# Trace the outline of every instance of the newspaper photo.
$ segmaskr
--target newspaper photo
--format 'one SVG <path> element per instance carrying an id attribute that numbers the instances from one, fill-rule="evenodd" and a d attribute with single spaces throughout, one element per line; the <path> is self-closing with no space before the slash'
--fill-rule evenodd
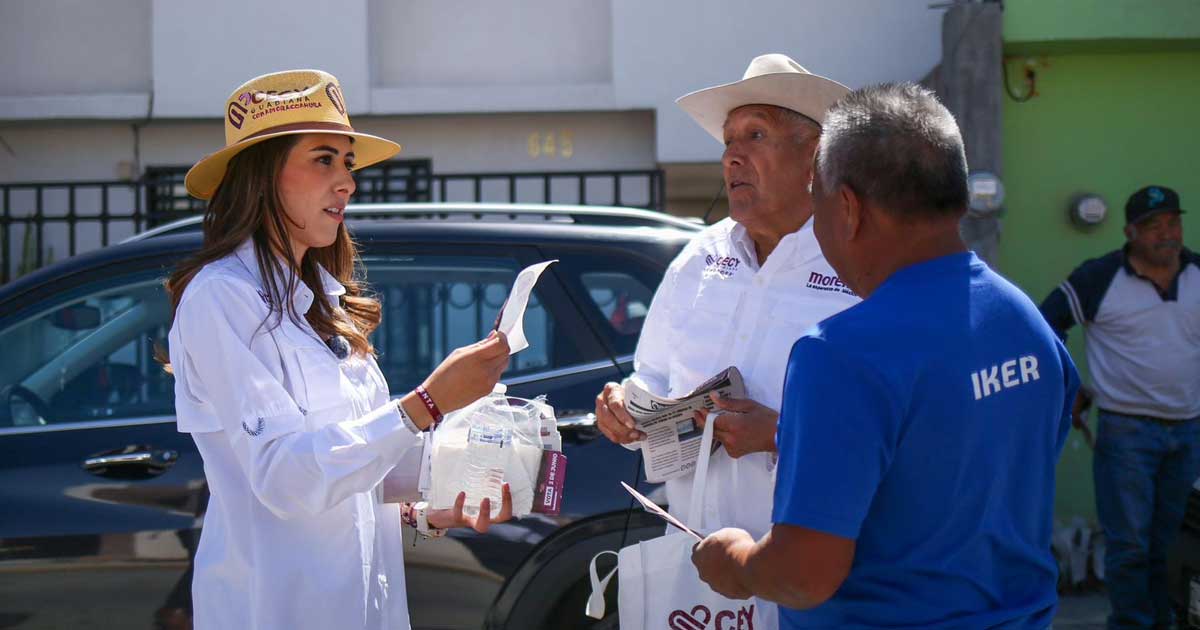
<path id="1" fill-rule="evenodd" d="M 731 366 L 716 375 L 685 396 L 675 399 L 659 397 L 638 386 L 635 382 L 627 382 L 625 389 L 625 407 L 639 430 L 646 434 L 641 446 L 647 482 L 657 483 L 689 473 L 696 467 L 703 432 L 692 417 L 695 411 L 709 412 L 716 408 L 708 393 L 716 392 L 723 397 L 746 398 L 743 379 L 736 367 Z"/>

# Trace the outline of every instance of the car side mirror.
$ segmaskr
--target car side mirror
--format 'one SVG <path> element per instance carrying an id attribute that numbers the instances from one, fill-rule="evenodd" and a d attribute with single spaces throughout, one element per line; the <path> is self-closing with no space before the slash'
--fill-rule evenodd
<path id="1" fill-rule="evenodd" d="M 49 321 L 54 327 L 65 330 L 75 331 L 90 330 L 98 327 L 102 321 L 101 312 L 98 307 L 82 304 L 76 304 L 58 310 L 50 316 Z"/>

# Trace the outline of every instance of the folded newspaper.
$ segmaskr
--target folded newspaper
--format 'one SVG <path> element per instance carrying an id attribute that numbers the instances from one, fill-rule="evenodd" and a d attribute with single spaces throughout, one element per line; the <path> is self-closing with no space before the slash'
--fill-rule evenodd
<path id="1" fill-rule="evenodd" d="M 626 383 L 625 400 L 626 409 L 635 422 L 638 429 L 647 435 L 641 444 L 647 481 L 657 483 L 687 474 L 696 468 L 703 430 L 695 424 L 694 411 L 706 413 L 716 408 L 708 394 L 715 391 L 722 397 L 746 398 L 743 379 L 736 367 L 731 366 L 711 378 L 683 397 L 674 399 L 657 396 L 640 387 L 633 381 Z"/>

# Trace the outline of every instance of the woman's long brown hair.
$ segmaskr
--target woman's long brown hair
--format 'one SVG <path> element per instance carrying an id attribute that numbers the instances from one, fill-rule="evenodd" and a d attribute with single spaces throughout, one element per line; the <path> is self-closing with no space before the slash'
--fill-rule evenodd
<path id="1" fill-rule="evenodd" d="M 299 325 L 301 314 L 296 313 L 290 297 L 301 280 L 317 296 L 308 312 L 302 315 L 322 338 L 340 334 L 349 342 L 352 352 L 362 355 L 375 353 L 368 337 L 381 321 L 380 303 L 367 293 L 365 283 L 359 280 L 356 272 L 357 248 L 343 224 L 339 226 L 334 244 L 321 248 L 309 248 L 301 261 L 296 261 L 287 236 L 287 224 L 290 220 L 285 213 L 278 192 L 278 177 L 289 154 L 300 136 L 288 135 L 264 141 L 242 151 L 230 161 L 224 178 L 208 204 L 203 220 L 203 245 L 199 252 L 179 265 L 164 283 L 172 304 L 172 318 L 189 283 L 204 266 L 232 254 L 246 239 L 253 239 L 258 266 L 269 301 L 269 314 L 262 324 L 271 328 L 279 325 L 286 309 L 289 318 Z M 346 288 L 337 310 L 326 301 L 317 265 L 322 266 Z M 280 261 L 281 257 L 290 269 L 300 269 L 300 274 L 288 273 Z M 163 353 L 158 353 L 169 371 L 170 367 Z"/>

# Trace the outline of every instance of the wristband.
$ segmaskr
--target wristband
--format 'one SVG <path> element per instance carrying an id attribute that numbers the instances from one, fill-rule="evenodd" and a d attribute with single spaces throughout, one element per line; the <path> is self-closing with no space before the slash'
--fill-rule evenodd
<path id="1" fill-rule="evenodd" d="M 443 419 L 443 415 L 438 407 L 426 389 L 422 386 L 416 386 L 415 392 L 426 408 L 432 418 L 432 422 L 429 428 L 430 431 L 434 431 Z"/>
<path id="2" fill-rule="evenodd" d="M 431 527 L 428 523 L 428 503 L 424 501 L 407 505 L 408 511 L 407 518 L 402 509 L 402 520 L 408 525 L 414 527 L 419 535 L 426 538 L 435 538 L 444 536 L 447 530 Z"/>
<path id="3" fill-rule="evenodd" d="M 401 402 L 401 399 L 395 399 L 394 401 L 395 407 L 402 420 L 405 427 L 414 434 L 420 434 L 422 431 L 409 416 L 405 410 Z"/>
<path id="4" fill-rule="evenodd" d="M 401 520 L 404 525 L 415 528 L 418 526 L 413 512 L 413 503 L 402 503 L 400 507 L 401 513 Z"/>

